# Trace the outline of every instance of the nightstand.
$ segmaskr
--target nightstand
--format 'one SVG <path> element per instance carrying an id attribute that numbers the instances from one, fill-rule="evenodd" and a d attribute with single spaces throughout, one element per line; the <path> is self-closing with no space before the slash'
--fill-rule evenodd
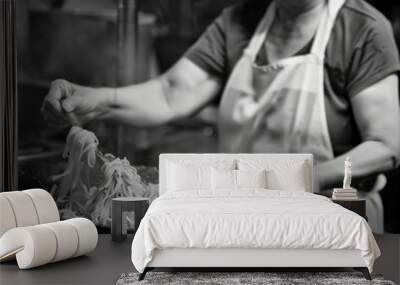
<path id="1" fill-rule="evenodd" d="M 121 197 L 112 199 L 112 210 L 111 233 L 113 241 L 122 241 L 126 239 L 127 235 L 127 212 L 134 212 L 135 221 L 134 230 L 136 232 L 141 220 L 144 216 L 149 206 L 150 202 L 150 198 L 136 197 Z"/>
<path id="2" fill-rule="evenodd" d="M 356 213 L 361 216 L 367 220 L 366 211 L 366 202 L 364 199 L 348 200 L 339 200 L 331 199 L 334 203 L 338 204 L 347 209 Z"/>

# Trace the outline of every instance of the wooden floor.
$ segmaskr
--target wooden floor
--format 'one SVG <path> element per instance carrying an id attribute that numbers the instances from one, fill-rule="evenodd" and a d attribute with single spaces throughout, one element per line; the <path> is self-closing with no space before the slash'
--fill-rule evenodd
<path id="1" fill-rule="evenodd" d="M 99 242 L 96 250 L 87 256 L 80 257 L 28 270 L 19 270 L 15 262 L 9 262 L 0 265 L 0 285 L 26 284 L 115 284 L 121 274 L 125 272 L 132 272 L 134 269 L 130 257 L 130 250 L 132 237 L 123 242 L 117 243 L 111 242 L 110 235 L 99 235 Z M 375 236 L 382 252 L 382 257 L 377 260 L 374 268 L 375 273 L 383 274 L 385 278 L 400 284 L 400 235 L 384 235 L 380 236 Z"/>

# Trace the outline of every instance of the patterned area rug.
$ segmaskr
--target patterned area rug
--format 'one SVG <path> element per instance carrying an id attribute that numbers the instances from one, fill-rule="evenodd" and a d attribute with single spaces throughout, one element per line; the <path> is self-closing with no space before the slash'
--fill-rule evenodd
<path id="1" fill-rule="evenodd" d="M 371 281 L 366 280 L 361 273 L 357 272 L 148 272 L 144 280 L 138 282 L 138 273 L 133 273 L 123 274 L 115 285 L 137 285 L 156 284 L 160 285 L 167 284 L 173 285 L 200 284 L 225 285 L 244 285 L 248 284 L 285 285 L 311 284 L 338 285 L 356 285 L 360 284 L 377 285 L 396 285 L 392 281 L 384 280 L 382 276 L 372 274 L 373 280 Z"/>

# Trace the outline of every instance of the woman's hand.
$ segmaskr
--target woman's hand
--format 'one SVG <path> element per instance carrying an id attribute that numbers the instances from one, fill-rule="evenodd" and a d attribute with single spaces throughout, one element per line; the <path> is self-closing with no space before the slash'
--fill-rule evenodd
<path id="1" fill-rule="evenodd" d="M 93 88 L 80 86 L 61 79 L 59 79 L 52 82 L 50 89 L 43 102 L 41 111 L 48 124 L 54 127 L 65 127 L 74 124 L 83 124 L 87 122 L 100 117 L 104 113 L 112 95 L 112 90 L 105 88 Z"/>

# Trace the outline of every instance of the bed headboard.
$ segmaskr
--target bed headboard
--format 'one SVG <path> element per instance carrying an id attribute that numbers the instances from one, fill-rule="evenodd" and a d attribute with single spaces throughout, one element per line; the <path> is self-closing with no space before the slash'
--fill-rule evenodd
<path id="1" fill-rule="evenodd" d="M 168 161 L 197 160 L 204 160 L 209 161 L 212 165 L 212 161 L 229 160 L 233 161 L 237 159 L 256 160 L 265 160 L 270 161 L 279 160 L 283 160 L 304 161 L 306 166 L 308 170 L 305 175 L 306 185 L 306 192 L 313 192 L 313 154 L 223 154 L 219 153 L 205 154 L 169 153 L 167 154 L 160 154 L 159 159 L 159 195 L 165 193 L 166 189 L 166 174 L 167 176 L 166 166 Z"/>

